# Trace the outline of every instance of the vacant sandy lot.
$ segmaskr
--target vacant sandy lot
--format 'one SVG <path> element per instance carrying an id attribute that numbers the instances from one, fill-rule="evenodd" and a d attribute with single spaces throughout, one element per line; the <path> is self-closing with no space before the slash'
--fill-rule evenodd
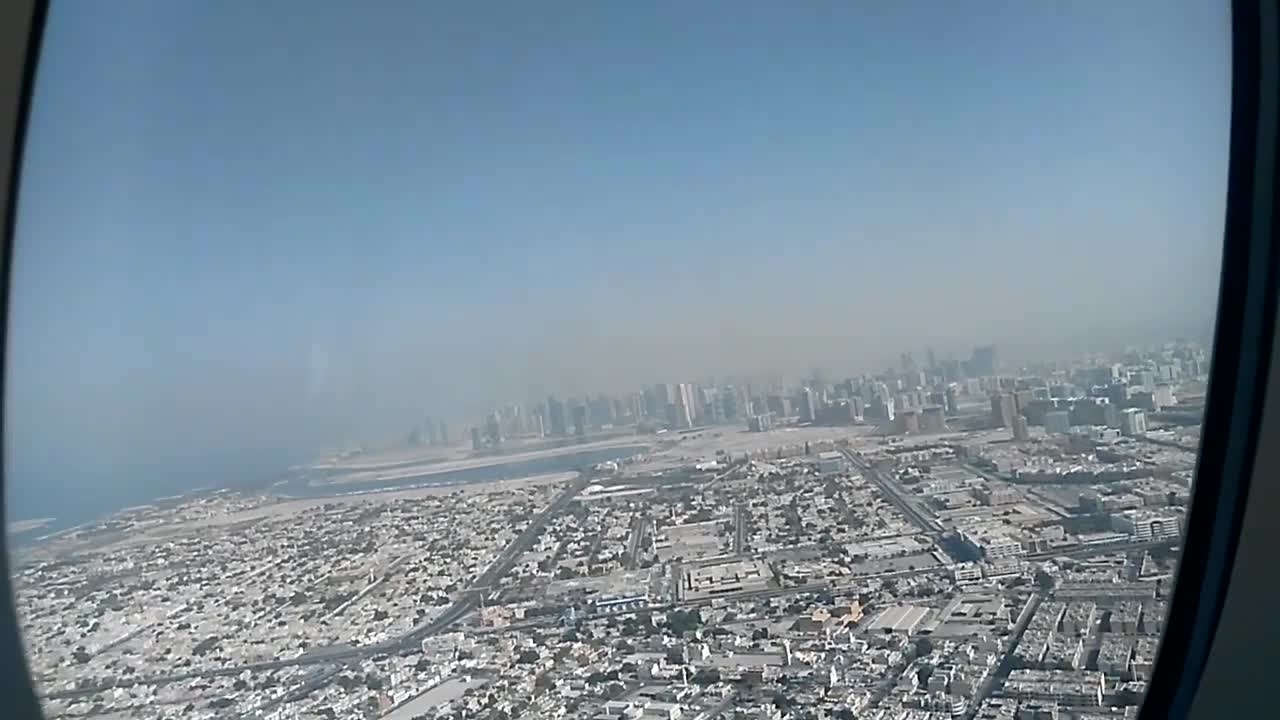
<path id="1" fill-rule="evenodd" d="M 383 716 L 383 720 L 409 720 L 414 717 L 425 714 L 439 706 L 462 697 L 466 691 L 486 684 L 489 680 L 482 678 L 470 678 L 466 680 L 457 676 L 446 680 L 407 702 L 394 710 L 390 714 Z"/>
<path id="2" fill-rule="evenodd" d="M 434 465 L 440 463 L 476 460 L 485 460 L 490 458 L 473 458 L 474 453 L 469 444 L 465 443 L 446 447 L 420 447 L 408 446 L 368 452 L 341 459 L 333 458 L 307 466 L 315 470 L 364 471 L 396 471 L 412 465 Z M 575 438 L 545 438 L 522 437 L 508 439 L 503 448 L 510 454 L 500 456 L 505 459 L 517 459 L 525 447 L 529 453 L 556 452 L 562 448 L 545 448 L 546 444 L 560 440 L 571 441 Z M 629 431 L 617 429 L 586 436 L 583 443 L 571 446 L 582 449 L 602 448 L 640 442 L 640 437 Z"/>
<path id="3" fill-rule="evenodd" d="M 412 462 L 419 462 L 423 463 L 464 458 L 470 454 L 470 449 L 462 445 L 445 447 L 405 447 L 360 454 L 344 459 L 331 459 L 316 463 L 308 467 L 315 469 L 377 470 Z"/>
<path id="4" fill-rule="evenodd" d="M 765 432 L 751 432 L 735 426 L 721 426 L 683 435 L 665 433 L 657 437 L 665 443 L 680 438 L 679 442 L 663 449 L 652 451 L 645 461 L 627 466 L 627 473 L 648 473 L 717 459 L 717 452 L 722 450 L 732 456 L 750 452 L 754 453 L 826 440 L 852 439 L 870 433 L 873 428 L 851 427 L 794 427 L 780 428 Z"/>
<path id="5" fill-rule="evenodd" d="M 384 470 L 362 470 L 339 474 L 312 481 L 312 485 L 322 485 L 388 481 L 407 478 L 424 477 L 447 472 L 495 466 L 518 462 L 549 458 L 617 447 L 651 444 L 649 437 L 628 435 L 600 441 L 498 455 L 464 458 L 452 460 L 436 460 Z"/>

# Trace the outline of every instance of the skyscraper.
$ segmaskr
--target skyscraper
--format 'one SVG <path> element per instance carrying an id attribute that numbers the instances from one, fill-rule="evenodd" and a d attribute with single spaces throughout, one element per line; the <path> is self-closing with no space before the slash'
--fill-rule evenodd
<path id="1" fill-rule="evenodd" d="M 1129 408 L 1121 412 L 1121 430 L 1124 435 L 1129 436 L 1142 435 L 1146 433 L 1147 429 L 1145 412 L 1137 408 Z"/>
<path id="2" fill-rule="evenodd" d="M 563 436 L 567 435 L 568 429 L 568 425 L 564 403 L 551 396 L 547 402 L 547 410 L 551 432 L 552 436 Z"/>
<path id="3" fill-rule="evenodd" d="M 646 408 L 648 416 L 655 418 L 667 418 L 667 407 L 674 402 L 674 394 L 673 387 L 669 384 L 657 384 L 644 389 Z"/>
<path id="4" fill-rule="evenodd" d="M 767 411 L 772 413 L 778 418 L 790 417 L 790 404 L 787 398 L 779 394 L 771 394 L 766 399 L 766 407 Z"/>
<path id="5" fill-rule="evenodd" d="M 861 396 L 855 396 L 849 398 L 851 419 L 856 422 L 861 422 L 865 416 L 865 404 Z"/>
<path id="6" fill-rule="evenodd" d="M 695 400 L 692 385 L 688 383 L 680 383 L 675 386 L 674 410 L 674 424 L 679 428 L 685 429 L 693 427 L 694 421 Z"/>
<path id="7" fill-rule="evenodd" d="M 979 376 L 990 376 L 995 374 L 997 365 L 997 353 L 995 345 L 985 345 L 974 348 L 970 362 L 970 369 L 972 374 Z"/>
<path id="8" fill-rule="evenodd" d="M 1034 391 L 1027 389 L 1022 390 L 1017 390 L 1013 392 L 1015 403 L 1015 412 L 1019 414 L 1023 413 L 1034 398 Z"/>
<path id="9" fill-rule="evenodd" d="M 930 433 L 944 432 L 946 429 L 944 412 L 944 408 L 939 405 L 931 405 L 924 407 L 920 412 L 919 425 L 921 432 Z"/>
<path id="10" fill-rule="evenodd" d="M 748 411 L 745 390 L 731 385 L 722 387 L 719 395 L 720 409 L 720 415 L 726 422 L 734 422 L 745 415 Z"/>
<path id="11" fill-rule="evenodd" d="M 815 422 L 817 418 L 817 397 L 815 392 L 809 387 L 805 387 L 801 391 L 798 397 L 800 421 L 805 422 Z"/>
<path id="12" fill-rule="evenodd" d="M 1055 410 L 1044 413 L 1044 425 L 1047 433 L 1064 434 L 1069 431 L 1071 425 L 1070 412 L 1067 410 Z"/>
<path id="13" fill-rule="evenodd" d="M 1117 382 L 1112 384 L 1107 387 L 1107 396 L 1110 402 L 1118 408 L 1122 409 L 1127 406 L 1129 399 L 1129 385 Z"/>
<path id="14" fill-rule="evenodd" d="M 579 437 L 585 436 L 588 424 L 588 408 L 586 404 L 574 404 L 573 411 L 573 416 L 574 434 Z"/>
<path id="15" fill-rule="evenodd" d="M 997 427 L 1012 428 L 1013 420 L 1017 413 L 1016 401 L 1013 393 L 992 393 L 991 398 L 992 423 Z"/>
<path id="16" fill-rule="evenodd" d="M 503 426 L 506 430 L 506 434 L 513 436 L 523 434 L 525 431 L 523 410 L 519 404 L 506 406 L 501 413 L 501 419 Z"/>
<path id="17" fill-rule="evenodd" d="M 1012 425 L 1012 431 L 1013 439 L 1019 441 L 1026 441 L 1030 439 L 1030 434 L 1027 419 L 1021 415 L 1018 415 L 1013 418 Z"/>
<path id="18" fill-rule="evenodd" d="M 607 396 L 598 396 L 595 398 L 587 401 L 588 415 L 593 424 L 600 426 L 613 424 L 615 417 L 613 399 Z"/>
<path id="19" fill-rule="evenodd" d="M 632 422 L 636 422 L 648 415 L 648 408 L 645 393 L 632 393 L 629 397 L 630 418 Z"/>
<path id="20" fill-rule="evenodd" d="M 865 407 L 865 417 L 879 421 L 886 422 L 893 422 L 896 416 L 895 403 L 893 396 L 884 395 L 883 396 L 878 395 Z"/>
<path id="21" fill-rule="evenodd" d="M 500 445 L 503 441 L 503 437 L 501 421 L 499 413 L 491 413 L 486 423 L 486 434 L 489 441 L 492 445 Z"/>

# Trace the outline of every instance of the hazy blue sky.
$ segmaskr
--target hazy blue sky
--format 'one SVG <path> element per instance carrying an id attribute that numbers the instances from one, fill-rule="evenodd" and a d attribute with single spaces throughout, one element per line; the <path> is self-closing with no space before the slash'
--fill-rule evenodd
<path id="1" fill-rule="evenodd" d="M 905 2 L 879 3 L 55 2 L 39 74 L 23 182 L 13 282 L 6 449 L 17 515 L 46 512 L 47 498 L 72 489 L 77 502 L 166 490 L 266 468 L 341 438 L 379 437 L 433 411 L 461 418 L 497 401 L 738 372 L 873 369 L 905 349 L 959 349 L 994 340 L 1008 352 L 1200 330 L 1211 316 L 1217 276 L 1228 128 L 1229 29 L 1226 2 Z"/>

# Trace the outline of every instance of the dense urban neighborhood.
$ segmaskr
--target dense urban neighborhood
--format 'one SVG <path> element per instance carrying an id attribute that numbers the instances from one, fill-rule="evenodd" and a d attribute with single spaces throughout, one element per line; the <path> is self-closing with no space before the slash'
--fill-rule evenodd
<path id="1" fill-rule="evenodd" d="M 851 379 L 651 385 L 633 393 L 506 406 L 470 423 L 425 422 L 392 448 L 352 450 L 291 471 L 287 479 L 257 490 L 221 490 L 167 499 L 25 542 L 15 559 L 19 607 L 31 663 L 50 718 L 462 719 L 661 720 L 852 718 L 881 720 L 1134 718 L 1157 655 L 1195 470 L 1208 360 L 1199 344 L 1181 342 L 1006 371 L 989 345 L 960 360 L 902 358 L 897 368 Z"/>

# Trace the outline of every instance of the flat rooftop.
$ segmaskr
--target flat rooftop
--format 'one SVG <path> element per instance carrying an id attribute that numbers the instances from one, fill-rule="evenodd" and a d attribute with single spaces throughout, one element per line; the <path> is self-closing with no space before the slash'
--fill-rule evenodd
<path id="1" fill-rule="evenodd" d="M 884 609 L 867 627 L 868 632 L 885 632 L 883 631 L 910 633 L 916 629 L 932 611 L 932 608 L 916 606 L 897 606 Z"/>

